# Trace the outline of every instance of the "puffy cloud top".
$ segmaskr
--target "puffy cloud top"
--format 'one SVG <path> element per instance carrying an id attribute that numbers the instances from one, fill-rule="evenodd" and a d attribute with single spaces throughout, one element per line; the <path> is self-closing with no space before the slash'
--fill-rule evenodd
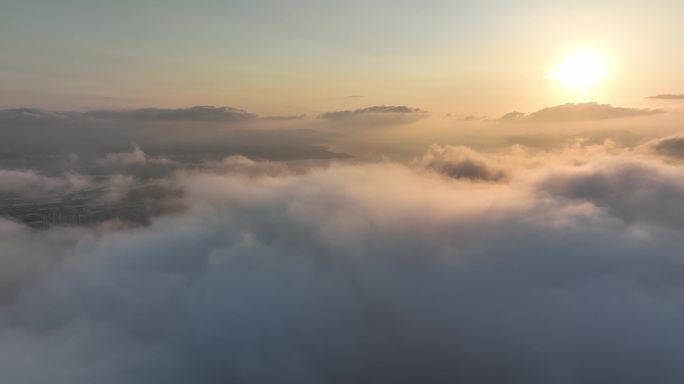
<path id="1" fill-rule="evenodd" d="M 642 147 L 652 152 L 675 159 L 684 159 L 684 135 L 676 135 L 652 140 L 642 145 Z"/>
<path id="2" fill-rule="evenodd" d="M 508 173 L 504 167 L 496 162 L 467 147 L 461 146 L 445 146 L 433 145 L 425 156 L 421 160 L 422 165 L 426 168 L 456 179 L 484 180 L 485 181 L 499 181 L 507 179 Z"/>
<path id="3" fill-rule="evenodd" d="M 294 174 L 276 163 L 230 157 L 208 169 L 185 170 L 169 180 L 182 188 L 189 210 L 155 220 L 145 228 L 56 228 L 37 232 L 0 219 L 0 380 L 4 383 L 218 383 L 437 383 L 678 383 L 684 374 L 680 356 L 684 353 L 684 236 L 684 176 L 681 168 L 652 155 L 630 156 L 601 147 L 587 148 L 585 155 L 517 153 L 518 159 L 507 163 L 465 147 L 435 147 L 422 158 L 422 165 L 454 177 L 437 177 L 421 168 L 392 163 L 340 165 Z M 471 182 L 463 179 L 499 180 L 497 174 L 507 175 L 497 183 Z"/>

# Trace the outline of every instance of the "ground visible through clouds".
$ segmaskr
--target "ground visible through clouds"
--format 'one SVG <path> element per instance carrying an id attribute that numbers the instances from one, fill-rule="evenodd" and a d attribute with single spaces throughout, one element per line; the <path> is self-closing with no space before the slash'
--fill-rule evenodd
<path id="1" fill-rule="evenodd" d="M 684 333 L 684 145 L 680 112 L 616 107 L 591 103 L 553 107 L 499 118 L 434 116 L 418 108 L 377 106 L 353 111 L 333 111 L 317 116 L 261 116 L 233 108 L 157 109 L 63 113 L 28 109 L 0 111 L 0 127 L 3 131 L 0 220 L 0 380 L 4 383 L 444 383 L 679 383 L 684 375 Z"/>

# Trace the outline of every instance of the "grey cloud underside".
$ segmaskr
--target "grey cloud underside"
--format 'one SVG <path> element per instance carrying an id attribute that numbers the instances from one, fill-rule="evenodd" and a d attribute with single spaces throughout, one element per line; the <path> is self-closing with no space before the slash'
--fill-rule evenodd
<path id="1" fill-rule="evenodd" d="M 57 382 L 84 383 L 361 383 L 514 383 L 535 384 L 680 382 L 684 371 L 680 358 L 684 352 L 684 240 L 683 169 L 659 156 L 614 154 L 607 149 L 588 156 L 517 155 L 508 161 L 464 147 L 433 147 L 413 168 L 392 163 L 334 167 L 293 175 L 276 163 L 232 157 L 213 165 L 213 171 L 184 171 L 176 177 L 190 210 L 136 229 L 68 228 L 34 231 L 0 219 L 0 277 L 0 381 L 7 384 Z M 504 180 L 493 176 L 504 171 Z"/>
<path id="2" fill-rule="evenodd" d="M 0 111 L 0 123 L 15 123 L 66 122 L 87 119 L 135 122 L 223 122 L 230 123 L 247 121 L 256 119 L 259 115 L 239 109 L 230 107 L 196 106 L 195 107 L 174 109 L 152 108 L 113 110 L 95 110 L 82 113 L 78 112 L 53 112 L 32 108 L 19 108 Z"/>
<path id="3" fill-rule="evenodd" d="M 653 152 L 673 158 L 678 159 L 684 159 L 684 136 L 680 135 L 675 136 L 667 137 L 658 139 L 657 139 L 645 144 L 645 146 L 652 150 Z"/>
<path id="4" fill-rule="evenodd" d="M 591 103 L 571 103 L 545 108 L 535 112 L 528 114 L 520 112 L 510 112 L 495 120 L 501 122 L 525 122 L 536 123 L 575 122 L 601 120 L 619 118 L 654 115 L 656 114 L 665 113 L 665 111 L 656 109 L 642 109 L 634 108 L 614 107 L 608 104 Z"/>
<path id="5" fill-rule="evenodd" d="M 684 100 L 684 94 L 661 94 L 659 95 L 651 96 L 648 98 L 653 99 L 674 100 Z"/>
<path id="6" fill-rule="evenodd" d="M 481 180 L 490 181 L 502 181 L 507 179 L 509 175 L 505 167 L 469 148 L 461 146 L 443 146 L 433 145 L 428 152 L 422 159 L 421 164 L 425 168 L 445 175 L 452 178 L 459 179 Z"/>
<path id="7" fill-rule="evenodd" d="M 549 173 L 539 186 L 539 192 L 590 202 L 609 211 L 612 215 L 630 223 L 641 221 L 655 223 L 680 229 L 684 228 L 684 170 L 678 166 L 668 166 L 649 161 L 619 158 L 592 162 L 579 167 L 557 169 Z"/>
<path id="8" fill-rule="evenodd" d="M 373 106 L 373 107 L 351 110 L 328 112 L 321 114 L 318 118 L 335 122 L 356 121 L 386 122 L 399 123 L 408 123 L 416 121 L 429 116 L 429 112 L 416 108 L 412 108 L 405 106 Z"/>
<path id="9" fill-rule="evenodd" d="M 90 118 L 132 121 L 161 121 L 184 122 L 192 121 L 209 122 L 238 122 L 250 120 L 257 118 L 257 115 L 243 110 L 230 107 L 197 106 L 189 108 L 170 109 L 154 108 L 150 108 L 127 110 L 95 110 L 84 113 L 83 116 Z"/>

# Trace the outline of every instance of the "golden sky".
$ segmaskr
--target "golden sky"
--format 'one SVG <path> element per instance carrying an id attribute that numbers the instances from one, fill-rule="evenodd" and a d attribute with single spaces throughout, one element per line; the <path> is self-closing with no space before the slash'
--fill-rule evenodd
<path id="1" fill-rule="evenodd" d="M 655 104 L 646 97 L 664 93 L 684 93 L 684 78 L 679 73 L 684 64 L 684 34 L 680 33 L 684 2 L 673 0 L 624 2 L 615 0 L 551 2 L 533 0 L 511 1 L 315 1 L 162 1 L 4 0 L 0 20 L 0 108 L 31 107 L 62 110 L 85 110 L 101 108 L 181 107 L 196 105 L 234 106 L 263 114 L 317 114 L 333 110 L 362 108 L 374 105 L 407 105 L 440 114 L 471 115 L 495 115 L 515 110 L 530 111 L 567 102 L 588 101 L 634 106 Z M 605 61 L 606 76 L 594 87 L 578 92 L 546 76 L 568 57 L 587 50 Z"/>

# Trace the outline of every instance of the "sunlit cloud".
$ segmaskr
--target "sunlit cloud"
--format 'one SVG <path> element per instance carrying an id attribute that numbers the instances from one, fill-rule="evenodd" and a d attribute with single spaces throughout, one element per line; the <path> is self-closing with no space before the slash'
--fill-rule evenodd
<path id="1" fill-rule="evenodd" d="M 0 384 L 614 384 L 679 384 L 684 375 L 684 85 L 683 0 L 633 1 L 220 1 L 96 1 L 0 1 Z"/>
<path id="2" fill-rule="evenodd" d="M 673 100 L 680 100 L 684 99 L 684 94 L 659 94 L 661 95 L 649 96 L 650 99 L 654 99 Z"/>
<path id="3" fill-rule="evenodd" d="M 526 122 L 543 123 L 566 122 L 573 122 L 599 120 L 660 114 L 666 111 L 658 109 L 642 109 L 636 108 L 614 107 L 608 104 L 601 104 L 594 102 L 588 103 L 571 103 L 545 108 L 535 112 L 528 114 L 520 112 L 510 112 L 499 118 L 495 121 L 506 122 Z"/>

